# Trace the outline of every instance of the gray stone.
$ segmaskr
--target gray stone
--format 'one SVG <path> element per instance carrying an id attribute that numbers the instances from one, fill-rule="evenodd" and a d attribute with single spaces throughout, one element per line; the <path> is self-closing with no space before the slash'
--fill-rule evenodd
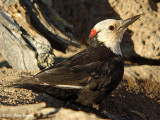
<path id="1" fill-rule="evenodd" d="M 144 81 L 148 81 L 160 83 L 160 66 L 152 66 L 146 65 L 142 65 L 140 66 L 126 66 L 124 70 L 124 78 L 134 82 L 140 81 L 140 80 Z"/>

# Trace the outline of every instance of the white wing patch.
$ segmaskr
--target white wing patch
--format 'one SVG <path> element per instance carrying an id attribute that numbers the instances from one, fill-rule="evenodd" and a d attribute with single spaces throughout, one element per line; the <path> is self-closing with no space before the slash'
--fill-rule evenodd
<path id="1" fill-rule="evenodd" d="M 75 89 L 82 89 L 84 87 L 82 86 L 69 85 L 62 85 L 60 84 L 55 86 L 62 88 Z"/>
<path id="2" fill-rule="evenodd" d="M 49 84 L 45 83 L 39 85 L 44 85 L 49 86 Z"/>

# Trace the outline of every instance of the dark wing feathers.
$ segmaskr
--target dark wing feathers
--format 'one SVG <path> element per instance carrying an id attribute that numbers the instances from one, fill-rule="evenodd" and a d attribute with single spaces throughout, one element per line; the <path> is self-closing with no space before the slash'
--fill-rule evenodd
<path id="1" fill-rule="evenodd" d="M 88 77 L 90 77 L 91 73 L 94 71 L 96 71 L 97 67 L 98 66 L 102 63 L 98 61 L 99 62 L 93 62 L 88 64 L 82 65 L 69 66 L 65 65 L 66 66 L 59 67 L 45 71 L 40 74 L 39 74 L 34 77 L 40 81 L 40 82 L 44 82 L 46 83 L 54 86 L 56 84 L 73 85 L 83 85 L 85 84 L 82 84 L 81 80 L 83 80 L 83 83 L 87 82 L 88 81 Z"/>
<path id="2" fill-rule="evenodd" d="M 122 76 L 124 74 L 119 70 L 123 69 L 123 61 L 121 57 L 114 59 L 115 55 L 113 58 L 108 54 L 109 52 L 105 52 L 108 53 L 106 54 L 102 52 L 99 54 L 99 50 L 97 49 L 93 49 L 89 48 L 85 50 L 68 59 L 52 67 L 41 72 L 35 76 L 31 78 L 22 79 L 17 81 L 17 83 L 21 83 L 40 84 L 48 84 L 51 86 L 56 87 L 54 86 L 60 84 L 67 85 L 71 85 L 84 86 L 89 89 L 96 90 L 100 90 L 105 89 L 104 86 L 109 86 L 113 84 L 118 84 L 121 79 L 122 78 L 118 76 Z M 117 60 L 115 59 L 120 59 L 122 63 L 118 63 L 116 62 Z M 120 66 L 117 65 L 120 64 Z"/>

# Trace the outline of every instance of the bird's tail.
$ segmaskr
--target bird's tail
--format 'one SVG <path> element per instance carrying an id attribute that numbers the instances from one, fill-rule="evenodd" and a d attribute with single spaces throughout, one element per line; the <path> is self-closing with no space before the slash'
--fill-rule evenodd
<path id="1" fill-rule="evenodd" d="M 39 80 L 37 78 L 33 77 L 28 77 L 24 78 L 21 78 L 16 80 L 11 83 L 13 84 L 7 87 L 9 87 L 22 88 L 30 90 L 37 92 L 41 92 L 44 90 L 40 89 L 39 89 L 41 85 L 39 84 L 41 84 Z"/>
<path id="2" fill-rule="evenodd" d="M 41 83 L 38 78 L 34 77 L 24 77 L 26 78 L 21 78 L 14 81 L 13 80 L 13 84 L 41 84 Z"/>

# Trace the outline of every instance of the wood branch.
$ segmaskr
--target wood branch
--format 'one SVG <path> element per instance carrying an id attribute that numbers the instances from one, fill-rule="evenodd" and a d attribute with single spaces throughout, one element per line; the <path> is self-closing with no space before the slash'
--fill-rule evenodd
<path id="1" fill-rule="evenodd" d="M 44 108 L 46 107 L 46 103 L 42 102 L 44 103 L 31 104 L 27 105 L 15 106 L 1 106 L 0 109 L 0 118 L 15 119 L 29 119 L 29 120 L 41 117 L 42 118 L 48 118 L 47 114 L 48 116 L 48 114 L 57 112 L 56 108 Z"/>
<path id="2" fill-rule="evenodd" d="M 94 114 L 88 113 L 81 111 L 75 111 L 70 109 L 60 108 L 46 107 L 46 104 L 44 103 L 39 103 L 35 104 L 31 104 L 18 106 L 0 106 L 0 119 L 10 119 L 27 120 L 39 119 L 44 120 L 78 120 L 102 120 L 102 119 L 98 117 Z M 112 120 L 110 119 L 103 119 L 106 120 Z"/>
<path id="3" fill-rule="evenodd" d="M 11 19 L 9 15 L 3 11 L 1 11 L 0 14 L 0 30 L 1 28 L 0 37 L 0 51 L 2 55 L 2 56 L 6 57 L 8 62 L 12 67 L 16 69 L 27 70 L 39 70 L 38 66 L 37 65 L 37 61 L 35 57 L 35 52 L 31 47 L 27 46 L 26 40 L 25 42 L 23 38 L 22 38 L 20 29 L 18 25 L 14 23 L 13 19 Z"/>
<path id="4" fill-rule="evenodd" d="M 72 26 L 68 24 L 66 24 L 66 21 L 61 18 L 51 7 L 47 7 L 39 2 L 34 4 L 28 0 L 29 1 L 20 0 L 20 4 L 26 8 L 26 12 L 28 13 L 28 17 L 31 25 L 45 37 L 51 43 L 52 47 L 63 52 L 65 52 L 65 51 L 69 44 L 73 45 L 77 45 L 73 43 L 70 41 L 75 41 L 70 33 L 70 39 L 65 32 L 65 28 L 72 29 Z"/>
<path id="5" fill-rule="evenodd" d="M 1 28 L 0 37 L 0 51 L 2 55 L 3 56 L 7 59 L 8 63 L 15 69 L 25 70 L 30 71 L 37 71 L 41 68 L 49 67 L 53 65 L 54 63 L 54 53 L 53 48 L 59 50 L 63 52 L 67 49 L 69 45 L 72 45 L 78 47 L 78 43 L 73 37 L 71 33 L 72 29 L 73 26 L 68 23 L 58 15 L 54 9 L 49 6 L 48 6 L 42 1 L 32 2 L 32 0 L 3 0 L 1 1 L 0 2 L 0 30 Z"/>

